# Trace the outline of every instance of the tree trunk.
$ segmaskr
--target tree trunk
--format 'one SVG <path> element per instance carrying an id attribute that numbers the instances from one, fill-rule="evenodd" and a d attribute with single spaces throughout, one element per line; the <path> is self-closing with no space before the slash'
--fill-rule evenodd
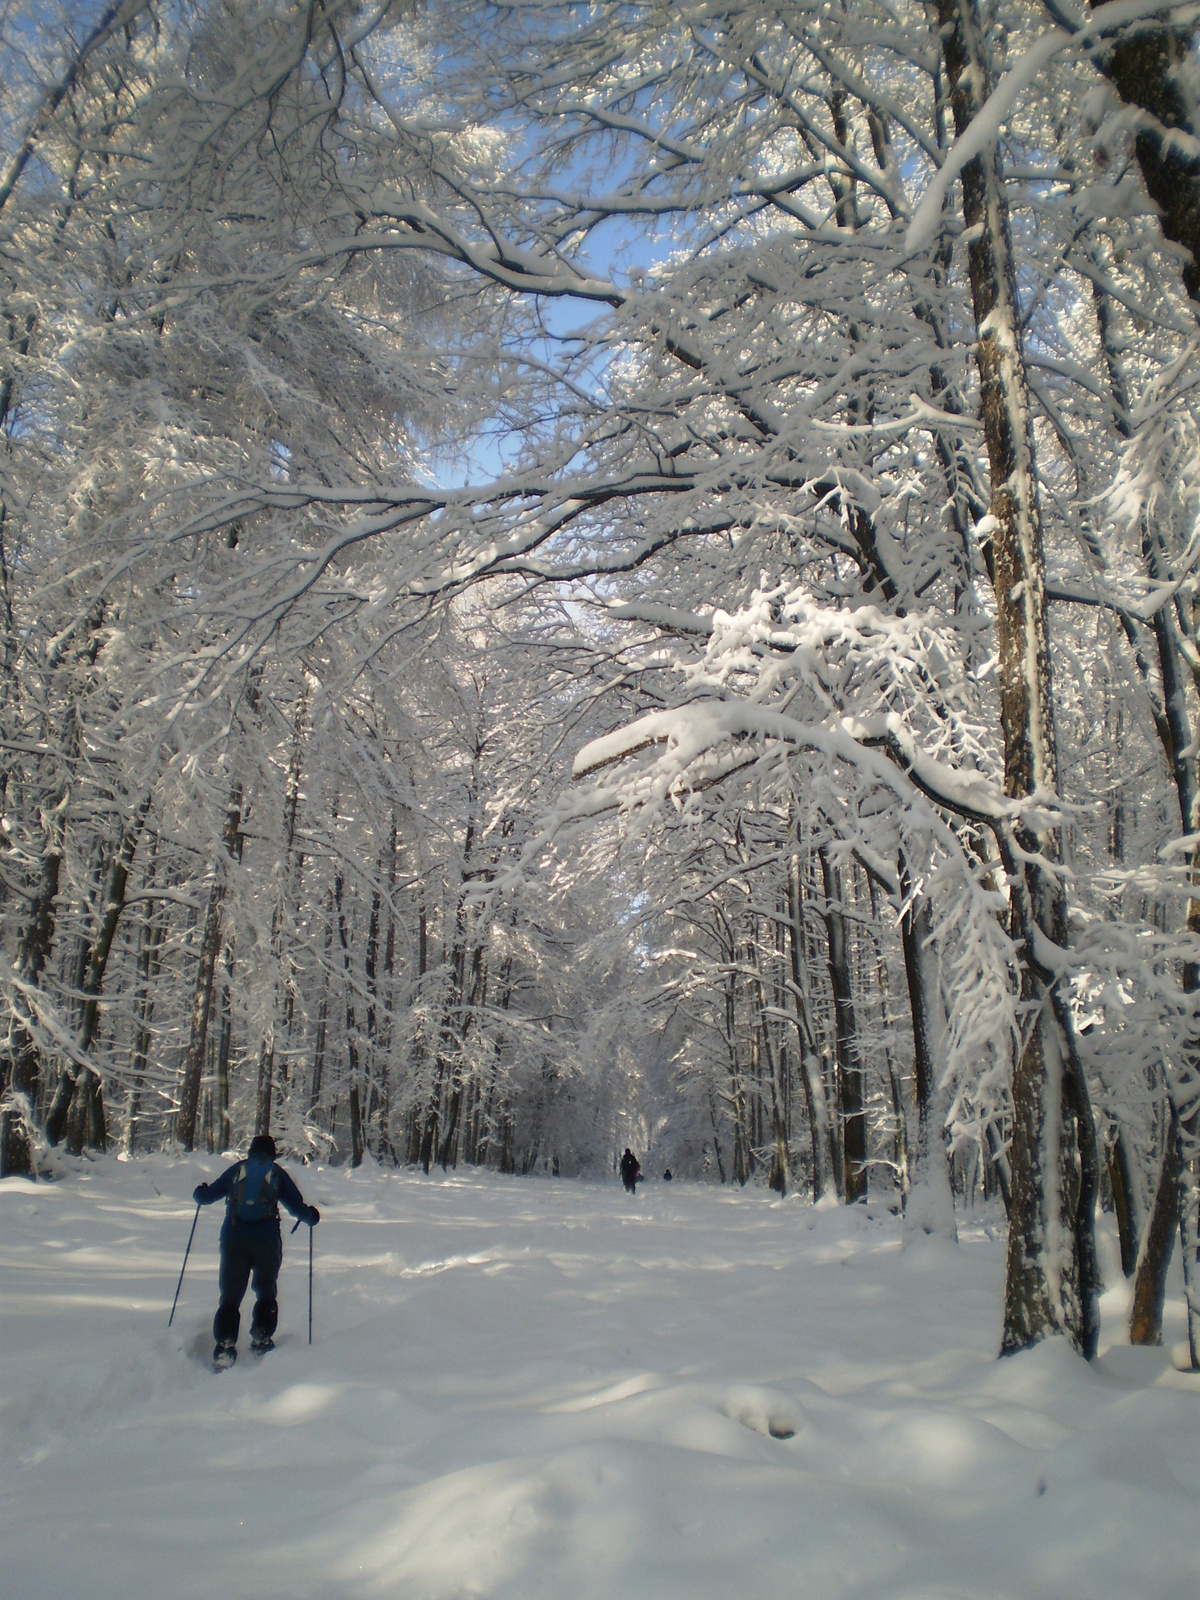
<path id="1" fill-rule="evenodd" d="M 939 1082 L 945 1035 L 945 1014 L 941 995 L 940 962 L 933 940 L 932 912 L 929 900 L 922 894 L 912 894 L 905 860 L 899 858 L 899 884 L 907 905 L 899 921 L 914 1045 L 914 1086 L 917 1116 L 917 1128 L 906 1226 L 909 1230 L 956 1239 L 954 1200 L 945 1136 L 946 1099 Z"/>
<path id="2" fill-rule="evenodd" d="M 1011 1167 L 1006 1153 L 1002 1146 L 1001 1136 L 993 1121 L 989 1121 L 985 1129 L 985 1137 L 988 1153 L 996 1179 L 1007 1216 L 1011 1217 L 1012 1201 L 1012 1182 Z"/>
<path id="3" fill-rule="evenodd" d="M 165 934 L 165 918 L 156 910 L 156 901 L 150 899 L 140 931 L 137 959 L 136 1015 L 138 1020 L 132 1059 L 132 1080 L 126 1113 L 125 1152 L 131 1156 L 136 1153 L 142 1093 L 148 1065 L 155 1000 L 155 986 L 159 971 L 159 955 Z M 152 836 L 150 858 L 144 880 L 147 890 L 152 889 L 156 880 L 157 840 Z"/>
<path id="4" fill-rule="evenodd" d="M 102 1086 L 98 1075 L 89 1068 L 82 1068 L 79 1072 L 68 1118 L 66 1146 L 71 1155 L 80 1155 L 85 1147 L 102 1151 L 107 1150 L 107 1130 L 103 1102 Z"/>
<path id="5" fill-rule="evenodd" d="M 394 991 L 396 926 L 394 904 L 398 848 L 398 830 L 393 812 L 388 854 L 386 931 L 384 954 L 384 973 L 385 981 L 382 1022 L 378 1041 L 379 1071 L 378 1076 L 380 1153 L 388 1153 L 394 1165 L 396 1158 L 391 1133 L 391 1089 L 390 1056 L 392 1037 L 392 1016 L 395 999 Z"/>
<path id="6" fill-rule="evenodd" d="M 726 970 L 724 982 L 724 1033 L 728 1065 L 729 1085 L 723 1096 L 730 1109 L 734 1135 L 733 1174 L 735 1181 L 744 1186 L 753 1171 L 753 1159 L 749 1147 L 743 1077 L 738 1048 L 736 1004 L 736 950 L 730 930 L 728 942 L 723 942 Z"/>
<path id="7" fill-rule="evenodd" d="M 271 945 L 271 975 L 272 989 L 268 1023 L 260 1044 L 255 1104 L 255 1135 L 268 1135 L 270 1131 L 275 1080 L 275 1062 L 276 1040 L 287 987 L 283 977 L 283 938 L 287 904 L 293 881 L 293 859 L 302 771 L 307 693 L 306 688 L 301 694 L 294 721 L 292 746 L 285 786 L 284 824 L 284 863 L 272 916 Z"/>
<path id="8" fill-rule="evenodd" d="M 1039 936 L 1066 945 L 1066 906 L 1061 881 L 1041 864 L 1059 859 L 1059 841 L 1053 830 L 1023 827 L 1006 851 L 1015 936 L 1023 942 L 1021 1003 L 1028 1021 L 1013 1073 L 1012 1188 L 1002 1353 L 1024 1349 L 1050 1334 L 1063 1333 L 1089 1358 L 1098 1340 L 1098 1276 L 1094 1247 L 1095 1139 L 1087 1093 L 1056 975 L 1039 966 L 1035 947 Z M 1021 323 L 1006 196 L 995 143 L 965 165 L 961 177 L 985 440 L 991 478 L 989 536 L 997 618 L 998 678 L 1007 795 L 1015 799 L 1058 790 L 1042 530 L 1034 442 L 1021 341 Z M 964 135 L 991 91 L 991 78 L 975 0 L 937 0 L 937 14 L 957 133 Z"/>
<path id="9" fill-rule="evenodd" d="M 82 988 L 84 998 L 76 1049 L 80 1055 L 86 1055 L 91 1048 L 99 1020 L 99 1005 L 107 964 L 120 917 L 125 906 L 129 872 L 150 810 L 152 795 L 148 792 L 140 803 L 129 826 L 124 830 L 118 850 L 111 864 L 105 886 L 103 915 L 97 935 L 89 950 Z"/>
<path id="10" fill-rule="evenodd" d="M 351 1133 L 351 1164 L 354 1169 L 361 1165 L 365 1151 L 361 1105 L 360 1068 L 355 1007 L 353 1001 L 351 962 L 348 936 L 342 902 L 343 892 L 343 879 L 339 872 L 334 881 L 334 903 L 337 913 L 339 938 L 342 954 L 346 998 L 345 1007 L 349 1076 L 349 1088 L 348 1097 Z"/>
<path id="11" fill-rule="evenodd" d="M 230 1079 L 229 1075 L 232 1037 L 232 1006 L 230 982 L 224 981 L 221 988 L 221 1011 L 216 1066 L 216 1136 L 219 1150 L 224 1151 L 230 1148 L 233 1142 L 233 1136 L 230 1112 Z M 232 953 L 227 951 L 227 974 L 232 975 Z"/>
<path id="12" fill-rule="evenodd" d="M 1200 300 L 1200 160 L 1197 156 L 1194 102 L 1186 90 L 1186 63 L 1193 46 L 1193 30 L 1188 26 L 1162 26 L 1152 31 L 1140 29 L 1116 44 L 1108 55 L 1096 58 L 1123 100 L 1151 114 L 1136 126 L 1134 152 L 1165 237 L 1181 247 L 1183 285 L 1193 301 Z"/>
<path id="13" fill-rule="evenodd" d="M 375 1066 L 378 996 L 377 971 L 381 905 L 382 901 L 381 880 L 384 864 L 381 854 L 378 864 L 377 875 L 372 895 L 364 962 L 364 974 L 367 992 L 365 1079 L 367 1092 L 366 1114 L 368 1126 L 376 1113 L 378 1099 L 375 1083 Z"/>
<path id="14" fill-rule="evenodd" d="M 758 1002 L 758 1018 L 757 1029 L 759 1056 L 765 1061 L 770 1097 L 770 1140 L 771 1156 L 768 1172 L 768 1188 L 782 1196 L 788 1192 L 791 1182 L 786 1111 L 786 1090 L 784 1082 L 784 1051 L 773 1047 L 770 1030 L 772 1010 L 763 976 L 757 927 L 752 927 L 751 959 Z"/>
<path id="15" fill-rule="evenodd" d="M 813 1160 L 813 1199 L 816 1204 L 833 1189 L 833 1160 L 830 1121 L 820 1060 L 815 1046 L 807 1002 L 807 987 L 804 981 L 804 943 L 802 921 L 803 912 L 799 856 L 791 854 L 787 866 L 788 936 L 790 963 L 790 992 L 794 1010 L 800 1073 L 809 1125 Z"/>
<path id="16" fill-rule="evenodd" d="M 38 1086 L 40 1055 L 32 1030 L 33 1020 L 28 1001 L 20 988 L 13 993 L 9 1033 L 5 1052 L 7 1085 L 0 1103 L 0 1176 L 33 1174 L 31 1131 L 35 1124 L 34 1102 Z M 54 843 L 43 852 L 37 888 L 32 896 L 16 964 L 23 986 L 36 987 L 53 943 L 56 907 L 62 859 L 61 838 L 57 832 L 52 837 Z"/>
<path id="17" fill-rule="evenodd" d="M 1119 1124 L 1107 1150 L 1107 1165 L 1118 1229 L 1122 1271 L 1126 1278 L 1132 1276 L 1137 1265 L 1138 1241 L 1134 1215 L 1134 1193 L 1132 1175 L 1126 1143 Z"/>
<path id="18" fill-rule="evenodd" d="M 94 1041 L 100 1018 L 100 1001 L 107 964 L 121 914 L 124 910 L 129 874 L 152 802 L 152 793 L 146 793 L 122 835 L 108 867 L 100 899 L 103 908 L 95 939 L 81 948 L 81 969 L 78 986 L 82 997 L 74 1060 L 63 1067 L 46 1122 L 46 1137 L 51 1146 L 58 1143 L 68 1126 L 73 1100 L 85 1074 L 95 1077 L 88 1067 L 78 1068 L 75 1063 L 88 1055 Z M 89 1081 L 85 1086 L 84 1102 L 73 1138 L 88 1137 L 89 1147 L 106 1149 L 106 1132 L 100 1145 L 92 1145 L 89 1131 L 97 1126 L 94 1107 L 97 1098 L 94 1085 Z"/>
<path id="19" fill-rule="evenodd" d="M 187 1152 L 193 1150 L 206 1050 L 216 964 L 221 944 L 222 909 L 226 883 L 225 873 L 219 861 L 215 867 L 197 965 L 197 973 L 192 1002 L 188 1050 L 185 1058 L 175 1136 Z M 230 860 L 236 855 L 242 808 L 242 791 L 240 783 L 232 788 L 223 831 L 223 843 Z"/>
<path id="20" fill-rule="evenodd" d="M 1167 1276 L 1175 1232 L 1180 1220 L 1180 1164 L 1176 1118 L 1172 1112 L 1168 1118 L 1159 1178 L 1137 1265 L 1130 1322 L 1130 1343 L 1136 1345 L 1159 1345 L 1162 1341 L 1162 1322 Z"/>
<path id="21" fill-rule="evenodd" d="M 724 1185 L 727 1180 L 721 1148 L 715 1096 L 710 1087 L 708 1102 L 710 1114 L 710 1121 L 713 1133 L 713 1146 L 720 1184 Z"/>
<path id="22" fill-rule="evenodd" d="M 351 1167 L 356 1168 L 362 1165 L 365 1153 L 365 1145 L 359 1083 L 356 1075 L 352 1075 L 348 1094 L 351 1132 Z"/>
<path id="23" fill-rule="evenodd" d="M 435 1077 L 426 1112 L 420 1150 L 420 1159 L 423 1170 L 428 1174 L 436 1154 L 445 1168 L 448 1157 L 449 1141 L 444 1132 L 443 1101 L 453 1080 L 462 1039 L 463 1003 L 465 998 L 467 893 L 475 838 L 475 808 L 477 792 L 473 781 L 469 798 L 469 812 L 464 841 L 459 891 L 455 917 L 454 938 L 448 970 L 449 988 L 445 998 L 438 1033 Z M 476 750 L 476 764 L 481 754 Z"/>
<path id="24" fill-rule="evenodd" d="M 422 894 L 418 901 L 417 982 L 417 994 L 423 996 L 428 968 L 428 924 L 426 908 Z M 421 1162 L 424 1127 L 419 1103 L 414 1103 L 409 1118 L 408 1161 L 411 1166 Z M 414 1051 L 413 1062 L 414 1076 L 419 1080 L 420 1067 L 424 1052 L 424 1043 L 418 1038 Z"/>
<path id="25" fill-rule="evenodd" d="M 876 878 L 866 874 L 877 980 L 880 996 L 884 1040 L 883 1049 L 895 1123 L 894 1139 L 896 1178 L 901 1210 L 906 1211 L 910 1187 L 910 1165 L 908 1143 L 908 1120 L 901 1077 L 897 1069 L 890 1041 L 892 1031 L 890 974 L 879 935 L 880 919 Z"/>
<path id="26" fill-rule="evenodd" d="M 325 927 L 324 958 L 322 964 L 322 992 L 318 1008 L 308 1109 L 310 1118 L 318 1107 L 321 1095 L 327 1036 L 330 958 L 332 943 L 332 899 L 328 890 L 325 897 L 326 916 Z"/>
<path id="27" fill-rule="evenodd" d="M 819 849 L 825 902 L 824 917 L 827 931 L 829 967 L 835 1014 L 835 1045 L 839 1070 L 839 1103 L 843 1132 L 845 1200 L 850 1205 L 867 1196 L 866 1140 L 866 1120 L 864 1102 L 864 1077 L 859 1051 L 846 925 L 842 907 L 840 870 L 831 864 L 826 848 Z"/>

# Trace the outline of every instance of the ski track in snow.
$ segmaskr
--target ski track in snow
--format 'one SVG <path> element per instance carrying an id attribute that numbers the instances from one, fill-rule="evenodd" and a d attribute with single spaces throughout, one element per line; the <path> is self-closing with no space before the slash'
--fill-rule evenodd
<path id="1" fill-rule="evenodd" d="M 174 1328 L 165 1327 L 191 1218 L 190 1189 L 222 1162 L 164 1158 L 75 1164 L 59 1183 L 0 1182 L 0 1572 L 5 1600 L 250 1600 L 468 1600 L 614 1600 L 628 1594 L 674 1600 L 1195 1600 L 1200 1591 L 1200 1379 L 1172 1370 L 1168 1350 L 1133 1350 L 1120 1341 L 1128 1294 L 1110 1260 L 1101 1357 L 1089 1367 L 1058 1342 L 997 1362 L 1003 1246 L 996 1227 L 967 1221 L 959 1248 L 932 1239 L 901 1248 L 900 1224 L 881 1207 L 816 1210 L 793 1198 L 658 1182 L 627 1198 L 618 1184 L 312 1169 L 295 1174 L 317 1205 L 314 1347 L 306 1346 L 307 1249 L 286 1234 L 278 1349 L 260 1363 L 247 1355 L 248 1296 L 239 1365 L 218 1377 L 208 1368 L 220 1207 L 202 1212 Z M 1174 1283 L 1165 1334 L 1183 1337 L 1182 1305 Z"/>

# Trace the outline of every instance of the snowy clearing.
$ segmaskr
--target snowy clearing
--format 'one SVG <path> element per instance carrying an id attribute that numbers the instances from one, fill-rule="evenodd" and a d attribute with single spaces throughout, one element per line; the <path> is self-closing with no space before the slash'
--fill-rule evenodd
<path id="1" fill-rule="evenodd" d="M 162 1159 L 82 1163 L 59 1183 L 0 1183 L 0 1450 L 6 1600 L 273 1597 L 660 1597 L 664 1600 L 866 1597 L 876 1600 L 1194 1600 L 1200 1589 L 1200 1378 L 1173 1371 L 1168 1351 L 1120 1346 L 1125 1289 L 1107 1294 L 1101 1358 L 1089 1368 L 1060 1340 L 997 1362 L 1004 1248 L 997 1229 L 967 1224 L 959 1249 L 931 1240 L 902 1250 L 899 1223 L 880 1208 L 812 1210 L 797 1199 L 657 1182 L 630 1199 L 615 1184 L 462 1176 L 431 1180 L 377 1169 L 296 1171 L 306 1198 L 318 1203 L 314 1347 L 307 1348 L 304 1232 L 285 1242 L 279 1349 L 258 1365 L 245 1352 L 234 1371 L 216 1377 L 206 1366 L 216 1291 L 218 1213 L 202 1213 L 174 1329 L 165 1326 L 192 1214 L 189 1190 L 222 1162 Z M 1168 1309 L 1167 1337 L 1183 1332 L 1177 1288 Z"/>

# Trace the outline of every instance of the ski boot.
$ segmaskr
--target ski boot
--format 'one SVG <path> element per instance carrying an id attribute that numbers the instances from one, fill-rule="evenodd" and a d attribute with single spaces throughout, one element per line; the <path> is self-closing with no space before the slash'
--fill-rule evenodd
<path id="1" fill-rule="evenodd" d="M 213 1355 L 213 1363 L 214 1371 L 221 1372 L 229 1369 L 236 1362 L 238 1351 L 235 1343 L 223 1341 L 216 1344 Z"/>
<path id="2" fill-rule="evenodd" d="M 252 1330 L 250 1347 L 252 1354 L 260 1357 L 275 1348 L 274 1342 L 271 1335 Z"/>

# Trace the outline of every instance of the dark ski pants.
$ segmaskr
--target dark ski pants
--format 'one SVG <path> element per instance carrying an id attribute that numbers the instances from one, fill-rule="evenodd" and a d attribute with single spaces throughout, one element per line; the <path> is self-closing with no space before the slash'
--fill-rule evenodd
<path id="1" fill-rule="evenodd" d="M 278 1321 L 277 1282 L 282 1260 L 282 1241 L 277 1233 L 273 1238 L 258 1240 L 233 1239 L 221 1244 L 219 1283 L 220 1300 L 213 1327 L 216 1343 L 236 1343 L 240 1325 L 240 1305 L 252 1275 L 256 1301 L 251 1324 L 252 1336 L 272 1337 Z"/>

